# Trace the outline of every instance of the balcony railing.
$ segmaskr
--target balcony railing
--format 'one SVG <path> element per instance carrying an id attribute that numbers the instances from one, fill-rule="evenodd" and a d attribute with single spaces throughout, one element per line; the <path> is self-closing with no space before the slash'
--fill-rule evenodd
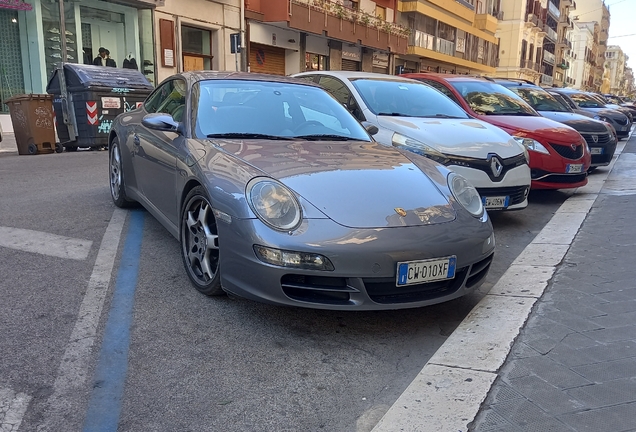
<path id="1" fill-rule="evenodd" d="M 550 52 L 548 51 L 544 51 L 543 53 L 543 57 L 544 61 L 551 64 L 555 64 L 556 60 L 556 56 Z"/>
<path id="2" fill-rule="evenodd" d="M 475 10 L 475 6 L 469 3 L 468 1 L 464 0 L 454 0 L 458 3 L 474 11 Z"/>
<path id="3" fill-rule="evenodd" d="M 539 73 L 539 69 L 540 65 L 531 60 L 526 59 L 522 59 L 521 61 L 521 65 L 520 65 L 522 69 L 528 69 Z"/>
<path id="4" fill-rule="evenodd" d="M 409 45 L 415 46 L 431 50 L 435 50 L 435 36 L 418 30 L 415 30 L 411 35 L 409 39 Z"/>
<path id="5" fill-rule="evenodd" d="M 446 40 L 441 38 L 437 38 L 437 42 L 436 51 L 445 54 L 453 56 L 455 52 L 455 46 L 454 42 Z"/>
<path id="6" fill-rule="evenodd" d="M 542 73 L 540 81 L 541 84 L 550 85 L 550 86 L 553 85 L 554 82 L 553 77 Z"/>
<path id="7" fill-rule="evenodd" d="M 560 11 L 558 7 L 554 4 L 552 2 L 548 1 L 548 9 L 551 14 L 558 19 L 560 16 Z"/>
<path id="8" fill-rule="evenodd" d="M 548 24 L 545 24 L 544 27 L 544 32 L 547 34 L 545 35 L 551 39 L 551 40 L 556 42 L 557 38 L 557 34 L 556 31 L 549 27 Z"/>

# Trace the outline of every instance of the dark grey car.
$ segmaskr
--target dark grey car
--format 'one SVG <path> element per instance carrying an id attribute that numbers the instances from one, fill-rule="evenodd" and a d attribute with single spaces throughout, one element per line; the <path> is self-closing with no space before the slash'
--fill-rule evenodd
<path id="1" fill-rule="evenodd" d="M 584 92 L 572 89 L 558 88 L 548 88 L 548 93 L 560 95 L 565 102 L 578 113 L 592 117 L 595 119 L 605 121 L 611 124 L 614 128 L 619 139 L 628 137 L 631 129 L 631 123 L 626 115 L 619 111 L 606 108 L 603 104 Z"/>
<path id="2" fill-rule="evenodd" d="M 591 158 L 591 168 L 609 165 L 616 150 L 617 142 L 613 131 L 608 123 L 575 113 L 571 109 L 559 102 L 549 93 L 539 86 L 525 81 L 497 79 L 496 82 L 510 89 L 522 98 L 543 116 L 567 125 L 578 131 L 585 139 L 590 148 Z"/>
<path id="3" fill-rule="evenodd" d="M 486 277 L 493 257 L 494 239 L 492 225 L 475 188 L 461 176 L 422 156 L 376 143 L 358 121 L 330 95 L 316 85 L 291 78 L 242 73 L 193 72 L 176 75 L 164 81 L 139 109 L 120 115 L 115 121 L 109 139 L 110 186 L 113 202 L 122 208 L 137 200 L 180 242 L 184 268 L 194 286 L 207 296 L 227 292 L 263 302 L 315 308 L 361 310 L 418 307 L 460 297 L 479 287 Z"/>

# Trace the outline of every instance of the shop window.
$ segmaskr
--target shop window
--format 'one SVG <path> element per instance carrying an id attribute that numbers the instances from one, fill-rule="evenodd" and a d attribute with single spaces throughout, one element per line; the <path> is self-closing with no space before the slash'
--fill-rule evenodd
<path id="1" fill-rule="evenodd" d="M 306 53 L 305 57 L 306 63 L 306 71 L 312 71 L 327 70 L 328 58 L 327 56 L 316 54 L 310 53 Z"/>
<path id="2" fill-rule="evenodd" d="M 204 70 L 211 70 L 213 57 L 211 49 L 212 43 L 212 35 L 211 31 L 187 26 L 181 26 L 181 33 L 183 57 L 183 71 Z"/>

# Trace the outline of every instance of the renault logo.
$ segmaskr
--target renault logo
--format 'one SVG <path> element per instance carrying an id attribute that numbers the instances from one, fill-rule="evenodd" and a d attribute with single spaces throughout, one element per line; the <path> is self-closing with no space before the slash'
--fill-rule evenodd
<path id="1" fill-rule="evenodd" d="M 591 136 L 594 143 L 598 143 L 598 135 L 593 135 Z"/>
<path id="2" fill-rule="evenodd" d="M 403 208 L 394 208 L 395 211 L 399 216 L 404 217 L 408 214 L 407 213 Z"/>
<path id="3" fill-rule="evenodd" d="M 495 178 L 498 178 L 501 174 L 503 170 L 503 164 L 497 155 L 491 155 L 489 156 L 490 160 L 490 166 L 493 174 Z"/>

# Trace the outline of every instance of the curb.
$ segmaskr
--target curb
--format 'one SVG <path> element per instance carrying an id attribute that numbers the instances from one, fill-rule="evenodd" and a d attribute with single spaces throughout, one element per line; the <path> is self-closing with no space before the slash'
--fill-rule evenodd
<path id="1" fill-rule="evenodd" d="M 515 340 L 526 322 L 536 301 L 542 296 L 556 269 L 563 259 L 627 143 L 631 138 L 631 133 L 629 138 L 618 145 L 615 155 L 606 172 L 590 178 L 587 185 L 576 189 L 575 193 L 564 202 L 540 232 L 515 260 L 497 282 L 428 361 L 418 375 L 376 425 L 371 432 L 413 431 L 466 432 L 476 417 L 511 349 Z"/>

